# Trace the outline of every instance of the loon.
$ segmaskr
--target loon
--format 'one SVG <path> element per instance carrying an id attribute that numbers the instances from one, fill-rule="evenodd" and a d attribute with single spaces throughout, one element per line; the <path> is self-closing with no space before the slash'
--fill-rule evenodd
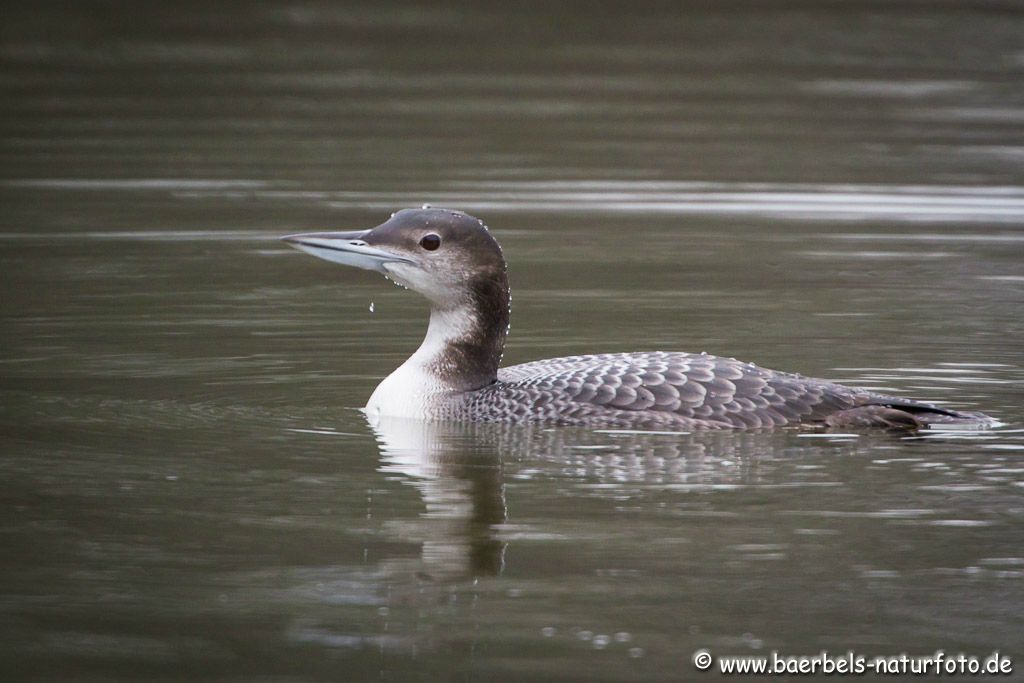
<path id="1" fill-rule="evenodd" d="M 441 421 L 653 429 L 748 429 L 783 427 L 917 429 L 940 423 L 986 424 L 993 420 L 982 413 L 961 412 L 791 373 L 773 371 L 733 359 L 693 353 L 660 351 L 573 356 L 499 367 L 510 321 L 510 295 L 506 264 L 501 248 L 483 221 L 460 211 L 428 207 L 400 210 L 379 226 L 364 231 L 293 234 L 280 238 L 291 246 L 328 261 L 378 272 L 427 298 L 431 308 L 426 336 L 416 352 L 377 386 L 364 409 L 370 418 L 388 417 Z"/>

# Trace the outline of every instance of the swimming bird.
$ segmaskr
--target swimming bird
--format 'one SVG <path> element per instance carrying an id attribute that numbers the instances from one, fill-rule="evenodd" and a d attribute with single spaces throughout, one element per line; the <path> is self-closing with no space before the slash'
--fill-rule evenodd
<path id="1" fill-rule="evenodd" d="M 367 415 L 438 421 L 520 423 L 642 429 L 741 429 L 787 427 L 918 429 L 934 423 L 984 423 L 992 419 L 980 413 L 961 412 L 791 373 L 774 371 L 741 361 L 699 353 L 660 351 L 572 356 L 499 367 L 510 321 L 510 293 L 503 250 L 482 221 L 461 211 L 427 207 L 400 210 L 376 228 L 354 232 L 324 232 L 289 235 L 281 238 L 290 245 L 328 261 L 378 272 L 425 297 L 431 306 L 427 334 L 416 352 L 376 387 L 366 406 Z"/>

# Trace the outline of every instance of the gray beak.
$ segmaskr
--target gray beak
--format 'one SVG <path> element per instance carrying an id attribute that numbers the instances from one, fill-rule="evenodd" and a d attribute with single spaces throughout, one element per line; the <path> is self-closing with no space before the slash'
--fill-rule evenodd
<path id="1" fill-rule="evenodd" d="M 413 263 L 411 259 L 380 249 L 368 245 L 364 239 L 372 230 L 349 232 L 333 232 L 294 234 L 282 237 L 281 240 L 300 250 L 326 260 L 344 265 L 370 270 L 387 274 L 384 265 L 388 263 Z"/>

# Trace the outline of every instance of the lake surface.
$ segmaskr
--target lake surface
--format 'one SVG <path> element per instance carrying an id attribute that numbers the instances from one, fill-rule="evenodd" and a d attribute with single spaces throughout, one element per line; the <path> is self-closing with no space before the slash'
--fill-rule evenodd
<path id="1" fill-rule="evenodd" d="M 6 680 L 704 680 L 690 660 L 699 647 L 718 655 L 846 653 L 1006 653 L 1024 668 L 1024 15 L 1014 3 L 736 2 L 610 7 L 288 3 L 131 5 L 62 3 L 5 7 L 0 33 L 0 530 L 0 659 Z M 992 414 L 1003 424 L 991 430 L 895 435 L 774 433 L 671 434 L 366 423 L 359 410 L 377 383 L 417 347 L 426 325 L 424 302 L 369 273 L 347 270 L 286 249 L 275 237 L 300 231 L 373 227 L 394 210 L 428 202 L 481 216 L 505 248 L 513 290 L 513 327 L 505 363 L 608 350 L 698 350 Z"/>

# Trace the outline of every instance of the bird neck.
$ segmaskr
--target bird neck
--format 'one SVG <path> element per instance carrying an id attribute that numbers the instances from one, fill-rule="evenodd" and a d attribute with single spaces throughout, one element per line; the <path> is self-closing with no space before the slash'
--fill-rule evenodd
<path id="1" fill-rule="evenodd" d="M 414 358 L 446 387 L 454 391 L 473 391 L 495 382 L 509 326 L 510 298 L 506 272 L 477 276 L 471 280 L 461 296 L 449 305 L 432 305 L 427 334 Z"/>

